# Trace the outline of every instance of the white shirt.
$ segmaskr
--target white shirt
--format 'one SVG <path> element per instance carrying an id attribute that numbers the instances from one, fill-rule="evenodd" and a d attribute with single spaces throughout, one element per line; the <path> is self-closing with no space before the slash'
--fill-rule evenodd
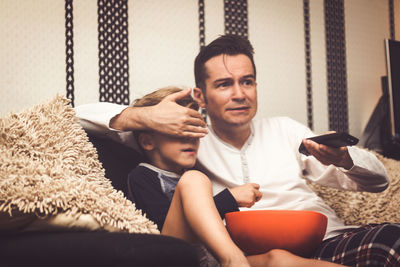
<path id="1" fill-rule="evenodd" d="M 384 166 L 374 155 L 362 149 L 351 147 L 347 148 L 355 165 L 349 171 L 333 166 L 324 166 L 312 156 L 306 156 L 298 152 L 298 148 L 303 138 L 309 137 L 314 135 L 307 127 L 293 120 L 283 117 L 278 117 L 253 121 L 251 127 L 251 134 L 244 146 L 240 150 L 226 143 L 219 138 L 212 129 L 206 137 L 202 138 L 198 154 L 198 158 L 206 174 L 212 179 L 214 193 L 217 193 L 227 187 L 230 188 L 250 182 L 259 184 L 263 197 L 251 209 L 267 209 L 310 210 L 320 212 L 328 217 L 328 226 L 325 238 L 329 238 L 341 233 L 344 229 L 355 226 L 345 226 L 330 207 L 308 187 L 303 176 L 322 185 L 349 190 L 377 191 L 381 190 L 387 186 L 388 180 Z"/>
<path id="2" fill-rule="evenodd" d="M 382 163 L 372 154 L 365 150 L 354 147 L 347 147 L 354 164 L 349 171 L 333 166 L 324 166 L 312 156 L 308 157 L 299 153 L 298 148 L 302 139 L 314 135 L 307 127 L 293 120 L 283 117 L 254 120 L 251 126 L 251 134 L 244 146 L 240 150 L 220 140 L 209 126 L 211 132 L 202 139 L 198 154 L 198 159 L 204 171 L 213 182 L 213 189 L 215 194 L 224 189 L 241 185 L 250 182 L 260 184 L 260 190 L 264 197 L 250 209 L 271 209 L 310 210 L 320 212 L 328 217 L 328 226 L 325 238 L 329 238 L 341 233 L 347 228 L 355 226 L 345 226 L 330 207 L 308 187 L 302 176 L 323 185 L 349 190 L 377 192 L 386 187 L 388 183 L 387 173 Z M 110 119 L 121 112 L 126 106 L 104 103 L 98 103 L 76 107 L 76 111 L 82 125 L 88 131 L 106 135 L 115 140 L 135 148 L 136 144 L 132 134 L 128 132 L 116 131 L 108 127 Z"/>

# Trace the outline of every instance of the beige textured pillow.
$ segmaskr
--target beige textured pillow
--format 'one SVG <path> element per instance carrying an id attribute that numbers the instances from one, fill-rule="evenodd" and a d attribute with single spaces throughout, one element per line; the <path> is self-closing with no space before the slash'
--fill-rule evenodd
<path id="1" fill-rule="evenodd" d="M 93 230 L 100 229 L 111 231 L 124 231 L 134 233 L 158 233 L 156 225 L 143 216 L 140 211 L 135 209 L 134 204 L 125 198 L 122 192 L 115 190 L 107 178 L 101 164 L 98 160 L 96 150 L 88 140 L 86 134 L 79 124 L 74 111 L 68 100 L 61 96 L 60 96 L 17 114 L 11 114 L 0 119 L 0 230 L 6 231 L 15 230 L 32 230 L 76 228 Z"/>
<path id="2" fill-rule="evenodd" d="M 325 187 L 312 182 L 308 181 L 310 186 L 317 194 L 323 198 L 326 203 L 332 207 L 340 218 L 348 225 L 363 225 L 371 223 L 380 223 L 389 222 L 396 223 L 400 222 L 400 214 L 399 210 L 400 198 L 400 161 L 384 157 L 377 153 L 373 152 L 382 163 L 383 163 L 386 168 L 390 181 L 389 187 L 384 191 L 380 193 L 357 192 L 340 190 L 335 188 Z"/>

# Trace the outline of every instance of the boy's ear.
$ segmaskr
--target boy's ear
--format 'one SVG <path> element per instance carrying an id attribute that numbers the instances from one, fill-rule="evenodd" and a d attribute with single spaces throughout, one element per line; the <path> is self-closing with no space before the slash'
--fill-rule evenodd
<path id="1" fill-rule="evenodd" d="M 203 92 L 200 88 L 193 88 L 193 97 L 197 103 L 198 103 L 201 108 L 206 108 L 206 101 L 205 96 Z"/>
<path id="2" fill-rule="evenodd" d="M 139 145 L 146 151 L 150 151 L 154 149 L 155 145 L 155 143 L 153 137 L 150 133 L 141 133 L 138 138 Z"/>

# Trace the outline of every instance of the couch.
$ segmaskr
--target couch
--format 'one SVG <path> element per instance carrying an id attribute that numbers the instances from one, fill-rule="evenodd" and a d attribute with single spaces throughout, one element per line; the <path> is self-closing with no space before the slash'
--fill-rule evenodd
<path id="1" fill-rule="evenodd" d="M 55 231 L 48 231 L 46 227 L 39 231 L 1 231 L 1 215 L 0 218 L 0 266 L 199 266 L 195 248 L 182 240 L 157 234 L 129 233 L 125 231 L 110 232 L 100 228 L 96 231 L 83 229 L 73 230 L 61 228 Z M 397 207 L 400 202 L 400 162 L 376 154 L 386 167 L 391 181 L 389 188 L 383 192 L 378 194 L 343 191 L 317 185 L 309 182 L 310 187 L 327 202 L 347 224 L 363 225 L 369 223 L 394 222 L 400 222 L 400 214 Z M 86 140 L 96 148 L 96 154 L 104 169 L 105 175 L 111 182 L 113 187 L 126 194 L 127 190 L 126 178 L 129 171 L 138 164 L 140 156 L 133 150 L 109 139 L 84 133 Z M 8 148 L 4 146 L 9 141 L 7 127 L 0 128 L 0 155 L 0 179 L 4 179 L 2 170 L 7 169 L 1 158 Z M 34 112 L 34 119 L 43 110 L 49 113 L 44 105 Z M 15 120 L 21 120 L 22 115 L 13 116 L 13 128 L 16 124 Z M 68 129 L 66 136 L 61 136 L 61 140 L 68 139 L 71 134 Z M 22 133 L 14 134 L 18 140 L 23 138 Z M 69 116 L 63 115 L 57 117 L 57 121 Z M 7 125 L 0 118 L 0 126 Z M 52 102 L 59 102 L 61 98 L 57 98 Z M 0 183 L 0 196 L 3 190 Z M 83 153 L 87 157 L 91 152 Z M 0 197 L 0 208 L 3 201 Z M 35 132 L 41 130 L 35 128 Z M 53 106 L 50 110 L 54 110 Z"/>
<path id="2" fill-rule="evenodd" d="M 3 233 L 0 237 L 0 266 L 56 266 L 64 267 L 77 266 L 175 266 L 198 266 L 196 251 L 190 244 L 178 239 L 161 235 L 145 234 L 113 233 L 101 231 L 64 231 L 50 232 L 44 231 L 42 232 L 18 233 Z M 90 140 L 98 150 L 99 158 L 105 169 L 106 175 L 115 187 L 125 193 L 127 189 L 126 181 L 127 173 L 137 164 L 138 158 L 136 152 L 110 140 L 91 136 Z"/>
<path id="3" fill-rule="evenodd" d="M 373 151 L 369 151 L 375 154 L 378 159 L 382 162 L 386 169 L 390 182 L 389 187 L 382 192 L 378 193 L 361 192 L 345 191 L 333 188 L 322 186 L 312 182 L 308 181 L 309 186 L 328 204 L 347 225 L 361 225 L 377 223 L 383 223 L 387 222 L 394 223 L 400 223 L 400 214 L 399 210 L 400 198 L 400 161 L 396 159 L 385 157 L 380 154 Z"/>
<path id="4" fill-rule="evenodd" d="M 5 211 L 4 204 L 10 201 L 7 194 L 7 182 L 13 177 L 22 176 L 26 179 L 42 174 L 47 177 L 57 178 L 58 168 L 71 169 L 66 174 L 75 174 L 84 178 L 97 179 L 95 183 L 102 183 L 113 201 L 118 200 L 118 205 L 134 210 L 134 205 L 124 198 L 120 191 L 126 193 L 126 175 L 138 162 L 138 154 L 134 151 L 110 140 L 86 135 L 73 115 L 73 110 L 65 99 L 58 96 L 53 100 L 39 105 L 33 109 L 10 115 L 0 119 L 0 207 L 3 203 L 3 211 L 0 215 L 0 266 L 159 266 L 199 266 L 196 248 L 183 240 L 154 233 L 145 233 L 151 223 L 135 214 L 139 222 L 144 220 L 143 227 L 138 229 L 123 223 L 123 219 L 130 217 L 123 214 L 117 224 L 112 224 L 113 220 L 104 215 L 91 217 L 99 220 L 97 228 L 73 227 L 69 225 L 54 226 L 53 218 L 64 214 L 61 208 L 53 209 L 49 206 L 47 212 L 41 212 L 36 209 L 31 211 L 25 207 L 25 211 L 17 211 L 16 204 L 12 205 L 12 217 Z M 59 163 L 58 158 L 52 159 L 54 149 L 62 149 L 64 162 Z M 53 161 L 50 170 L 35 170 L 42 168 L 46 160 Z M 19 216 L 35 222 L 22 224 L 18 223 Z M 109 179 L 113 187 L 121 191 L 111 190 L 108 184 L 100 179 Z M 54 141 L 67 143 L 64 148 L 58 148 Z M 17 160 L 22 157 L 29 161 L 23 164 Z M 30 140 L 30 144 L 20 143 L 24 138 Z M 91 177 L 91 170 L 101 178 Z M 88 143 L 86 148 L 80 147 L 80 143 Z M 98 166 L 97 162 L 101 163 L 105 172 Z M 29 201 L 29 195 L 23 199 Z M 36 228 L 30 226 L 36 222 Z M 31 164 L 34 170 L 28 169 Z M 15 163 L 17 169 L 11 167 Z M 27 169 L 23 172 L 18 172 L 22 169 Z"/>

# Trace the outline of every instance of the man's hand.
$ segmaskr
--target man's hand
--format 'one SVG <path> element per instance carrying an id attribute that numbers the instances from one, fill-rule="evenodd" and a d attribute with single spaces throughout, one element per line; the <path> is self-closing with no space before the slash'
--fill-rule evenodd
<path id="1" fill-rule="evenodd" d="M 323 164 L 328 165 L 332 164 L 338 167 L 342 167 L 348 170 L 354 165 L 346 146 L 338 148 L 331 147 L 321 144 L 319 144 L 311 140 L 305 139 L 302 141 L 305 146 L 308 152 Z"/>
<path id="2" fill-rule="evenodd" d="M 119 130 L 131 131 L 138 130 L 144 130 L 148 129 L 153 130 L 167 134 L 184 137 L 200 138 L 205 136 L 208 132 L 206 125 L 200 113 L 192 109 L 177 104 L 176 101 L 190 94 L 191 89 L 187 89 L 170 95 L 166 97 L 158 104 L 154 106 L 144 107 L 129 107 L 115 117 L 110 122 L 110 127 Z"/>
<path id="3" fill-rule="evenodd" d="M 155 106 L 149 108 L 149 115 L 150 123 L 149 127 L 152 129 L 169 134 L 185 137 L 203 137 L 207 132 L 206 125 L 200 113 L 192 109 L 181 106 L 175 102 L 191 93 L 191 89 L 190 89 L 172 94 L 163 99 L 160 103 Z"/>
<path id="4" fill-rule="evenodd" d="M 260 185 L 255 183 L 248 183 L 243 185 L 229 189 L 231 193 L 235 199 L 239 207 L 245 207 L 249 208 L 251 207 L 258 201 L 262 198 L 262 193 L 259 191 Z"/>

